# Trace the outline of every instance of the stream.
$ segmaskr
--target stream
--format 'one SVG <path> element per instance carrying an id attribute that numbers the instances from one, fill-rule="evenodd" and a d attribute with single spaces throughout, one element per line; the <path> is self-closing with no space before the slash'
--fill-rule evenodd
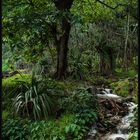
<path id="1" fill-rule="evenodd" d="M 130 125 L 132 121 L 131 122 L 131 117 L 135 116 L 134 115 L 133 110 L 134 112 L 134 109 L 138 106 L 135 103 L 131 102 L 126 102 L 122 103 L 125 104 L 128 108 L 128 113 L 126 115 L 122 116 L 115 116 L 113 117 L 118 117 L 120 121 L 116 126 L 116 127 L 115 131 L 105 133 L 101 134 L 100 133 L 99 131 L 98 133 L 97 127 L 93 126 L 92 127 L 89 133 L 88 134 L 88 139 L 86 140 L 127 140 L 129 136 L 129 131 Z M 101 91 L 101 92 L 97 94 L 97 97 L 103 98 L 105 99 L 109 99 L 122 100 L 122 97 L 115 94 L 113 94 L 111 89 L 105 89 Z"/>

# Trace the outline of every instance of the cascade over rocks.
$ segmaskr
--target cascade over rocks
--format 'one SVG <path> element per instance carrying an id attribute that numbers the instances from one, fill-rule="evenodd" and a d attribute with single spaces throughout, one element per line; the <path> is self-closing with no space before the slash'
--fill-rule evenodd
<path id="1" fill-rule="evenodd" d="M 100 117 L 98 119 L 96 123 L 91 129 L 87 136 L 87 140 L 127 140 L 129 131 L 130 129 L 130 125 L 131 123 L 130 118 L 134 115 L 133 112 L 137 105 L 133 103 L 131 97 L 124 98 L 119 96 L 115 94 L 112 93 L 114 92 L 110 89 L 106 89 L 93 87 L 89 87 L 87 90 L 91 93 L 97 96 L 97 101 L 99 105 L 99 113 L 98 111 Z"/>

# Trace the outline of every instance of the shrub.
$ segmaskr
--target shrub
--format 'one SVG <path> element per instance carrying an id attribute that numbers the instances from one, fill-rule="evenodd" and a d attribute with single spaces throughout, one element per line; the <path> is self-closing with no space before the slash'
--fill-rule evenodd
<path id="1" fill-rule="evenodd" d="M 19 93 L 16 97 L 14 101 L 14 105 L 16 112 L 17 113 L 22 115 L 25 116 L 33 117 L 35 119 L 40 119 L 44 117 L 46 118 L 51 112 L 51 107 L 52 103 L 50 98 L 48 94 L 45 89 L 46 89 L 45 83 L 44 83 L 43 79 L 39 80 L 37 80 L 37 77 L 33 74 L 31 79 L 31 83 L 29 84 L 28 84 L 25 82 L 21 82 L 22 89 L 25 89 Z"/>
<path id="2" fill-rule="evenodd" d="M 30 125 L 29 129 L 31 133 L 30 134 L 30 138 L 29 140 L 65 140 L 71 139 L 74 140 L 81 140 L 86 137 L 86 133 L 89 129 L 86 125 L 92 122 L 93 124 L 93 120 L 95 121 L 96 116 L 95 112 L 84 112 L 86 113 L 77 114 L 76 116 L 68 114 L 63 114 L 61 118 L 58 120 L 54 120 L 38 121 L 35 122 Z M 85 120 L 86 119 L 88 120 Z"/>
<path id="3" fill-rule="evenodd" d="M 131 119 L 132 123 L 131 122 L 130 128 L 129 139 L 127 140 L 138 140 L 138 107 L 136 107 L 133 113 L 134 113 L 134 115 Z"/>
<path id="4" fill-rule="evenodd" d="M 3 135 L 3 139 L 16 140 L 20 139 L 21 140 L 26 140 L 24 139 L 33 140 L 66 140 L 70 139 L 75 140 L 81 140 L 85 138 L 87 131 L 89 131 L 88 125 L 95 122 L 96 118 L 96 113 L 90 110 L 86 110 L 82 112 L 77 114 L 78 115 L 67 114 L 63 114 L 59 120 L 50 119 L 39 121 L 33 121 L 16 119 L 12 119 L 8 118 L 3 124 L 2 135 Z"/>
<path id="5" fill-rule="evenodd" d="M 5 140 L 7 139 L 12 140 L 20 140 L 18 139 L 22 140 L 26 140 L 28 136 L 28 133 L 29 135 L 28 126 L 27 128 L 29 122 L 25 122 L 23 119 L 22 121 L 18 119 L 14 120 L 15 119 L 7 119 L 2 125 L 2 139 Z"/>
<path id="6" fill-rule="evenodd" d="M 76 140 L 81 140 L 86 138 L 86 134 L 88 130 L 89 132 L 89 129 L 95 122 L 97 118 L 97 115 L 95 111 L 87 109 L 84 109 L 84 110 L 80 112 L 77 114 L 76 115 L 76 119 L 75 117 L 74 123 L 71 124 L 66 127 L 65 130 L 67 137 L 68 138 L 70 138 Z"/>
<path id="7" fill-rule="evenodd" d="M 72 123 L 73 123 L 75 118 L 74 115 L 66 114 L 68 115 L 64 114 L 59 120 L 52 120 L 54 119 L 43 121 L 37 121 L 31 124 L 29 128 L 31 133 L 30 134 L 30 138 L 28 139 L 33 140 L 60 140 L 60 139 L 63 140 L 67 140 L 67 136 L 65 130 L 66 127 Z"/>
<path id="8" fill-rule="evenodd" d="M 95 107 L 97 102 L 96 101 L 96 97 L 90 93 L 88 92 L 86 88 L 80 88 L 74 91 L 73 92 L 72 94 L 62 100 L 61 105 L 61 107 L 67 111 L 67 112 L 78 113 L 80 111 L 88 108 L 89 109 L 96 109 Z"/>
<path id="9" fill-rule="evenodd" d="M 134 130 L 136 131 L 130 133 L 129 136 L 128 140 L 138 140 L 138 130 Z"/>
<path id="10" fill-rule="evenodd" d="M 116 71 L 115 75 L 121 78 L 133 77 L 132 78 L 137 74 L 137 71 L 132 69 L 132 70 L 125 71 L 121 68 L 116 68 L 116 70 L 114 71 Z"/>
<path id="11" fill-rule="evenodd" d="M 21 82 L 26 82 L 28 84 L 30 83 L 31 77 L 29 74 L 25 74 L 19 75 L 21 74 L 18 74 L 14 75 L 14 76 L 2 79 L 2 93 L 3 91 L 2 96 L 3 102 L 2 100 L 3 111 L 4 109 L 11 110 L 12 105 L 11 107 L 11 105 L 12 99 L 16 97 L 18 93 L 21 89 L 20 88 Z"/>
<path id="12" fill-rule="evenodd" d="M 97 112 L 92 109 L 85 109 L 83 110 L 76 115 L 77 121 L 76 119 L 75 123 L 80 125 L 83 126 L 90 126 L 94 123 L 97 118 Z"/>

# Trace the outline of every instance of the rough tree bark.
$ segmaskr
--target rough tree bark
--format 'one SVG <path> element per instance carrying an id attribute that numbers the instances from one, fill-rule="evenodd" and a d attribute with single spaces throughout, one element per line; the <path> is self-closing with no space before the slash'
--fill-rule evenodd
<path id="1" fill-rule="evenodd" d="M 64 30 L 63 34 L 58 41 L 57 46 L 57 71 L 56 75 L 57 73 L 57 78 L 60 79 L 64 78 L 66 76 L 67 66 L 67 60 L 68 62 L 67 58 L 68 48 L 68 44 L 70 29 L 70 23 L 68 22 L 66 18 L 63 18 L 62 26 L 63 32 Z"/>
<path id="2" fill-rule="evenodd" d="M 67 68 L 67 60 L 68 62 L 67 58 L 68 48 L 68 43 L 70 31 L 71 28 L 70 19 L 67 14 L 70 13 L 70 9 L 73 3 L 73 0 L 57 0 L 54 2 L 57 9 L 61 12 L 65 13 L 65 16 L 63 16 L 60 22 L 61 30 L 61 35 L 59 32 L 59 38 L 57 38 L 57 34 L 55 40 L 56 40 L 57 54 L 57 68 L 56 77 L 57 79 L 61 79 L 65 77 L 66 76 Z M 57 31 L 57 26 L 56 29 Z"/>

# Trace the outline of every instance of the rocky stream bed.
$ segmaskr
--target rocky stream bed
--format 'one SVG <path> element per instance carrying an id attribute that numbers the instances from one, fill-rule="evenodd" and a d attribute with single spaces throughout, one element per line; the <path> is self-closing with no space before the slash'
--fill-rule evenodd
<path id="1" fill-rule="evenodd" d="M 97 94 L 98 101 L 100 105 L 99 112 L 101 117 L 98 120 L 91 128 L 90 133 L 89 131 L 87 140 L 127 140 L 129 136 L 130 125 L 132 121 L 131 122 L 131 117 L 135 116 L 134 115 L 134 111 L 137 106 L 136 104 L 131 101 L 131 98 L 124 98 L 115 94 L 113 94 L 111 89 L 103 89 L 99 88 Z M 105 121 L 103 120 L 107 120 L 106 123 L 107 122 L 106 124 L 104 123 Z"/>

